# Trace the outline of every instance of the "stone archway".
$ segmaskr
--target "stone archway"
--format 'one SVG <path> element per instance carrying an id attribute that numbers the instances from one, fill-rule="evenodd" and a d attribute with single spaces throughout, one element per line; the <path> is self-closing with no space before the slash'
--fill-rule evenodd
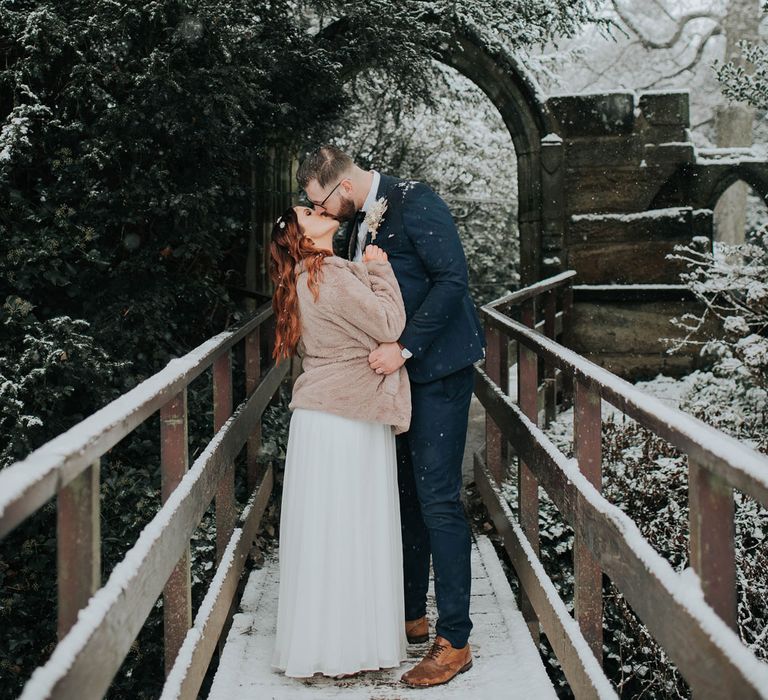
<path id="1" fill-rule="evenodd" d="M 519 197 L 518 217 L 520 236 L 520 279 L 523 286 L 541 278 L 543 251 L 551 252 L 552 246 L 544 243 L 546 227 L 542 202 L 551 199 L 544 194 L 551 188 L 546 180 L 542 184 L 542 137 L 555 131 L 555 124 L 539 92 L 536 82 L 524 67 L 512 55 L 497 49 L 491 50 L 479 37 L 464 30 L 456 31 L 452 45 L 440 50 L 439 61 L 461 73 L 484 92 L 498 110 L 508 130 L 513 143 L 517 162 Z M 343 18 L 322 29 L 322 38 L 330 40 L 342 41 L 348 22 Z M 359 67 L 349 65 L 349 74 L 356 72 Z M 553 192 L 551 198 L 559 200 L 559 195 Z M 550 145 L 560 146 L 559 141 Z"/>
<path id="2" fill-rule="evenodd" d="M 713 210 L 722 194 L 736 181 L 741 180 L 745 182 L 768 203 L 768 163 L 760 160 L 747 152 L 741 155 L 717 149 L 706 151 L 700 151 L 694 162 L 681 165 L 659 189 L 653 201 L 652 207 L 676 206 L 682 203 L 697 209 L 708 209 Z"/>

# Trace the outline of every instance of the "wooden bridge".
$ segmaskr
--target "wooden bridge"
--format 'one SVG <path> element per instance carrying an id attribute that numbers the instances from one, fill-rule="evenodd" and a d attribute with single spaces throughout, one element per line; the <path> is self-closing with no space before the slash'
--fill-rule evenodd
<path id="1" fill-rule="evenodd" d="M 602 668 L 602 574 L 609 576 L 688 682 L 694 696 L 704 698 L 768 698 L 768 668 L 741 641 L 736 630 L 736 565 L 734 551 L 734 488 L 768 508 L 768 458 L 678 410 L 670 408 L 567 348 L 572 334 L 573 272 L 566 272 L 495 301 L 482 310 L 488 341 L 487 358 L 476 369 L 476 394 L 486 411 L 485 447 L 474 456 L 474 479 L 512 562 L 522 591 L 519 608 L 488 539 L 477 533 L 473 551 L 472 643 L 478 660 L 474 670 L 435 692 L 450 698 L 556 697 L 534 644 L 542 632 L 548 638 L 576 698 L 617 697 Z M 165 682 L 162 698 L 196 698 L 214 657 L 220 659 L 209 697 L 306 697 L 393 698 L 433 692 L 407 691 L 396 683 L 399 673 L 384 671 L 338 682 L 322 678 L 299 681 L 270 673 L 267 665 L 275 614 L 276 560 L 268 556 L 262 568 L 251 571 L 242 597 L 241 577 L 274 483 L 272 467 L 258 468 L 261 416 L 288 373 L 288 365 L 270 365 L 271 311 L 267 304 L 240 328 L 213 338 L 0 474 L 0 538 L 56 497 L 57 503 L 58 646 L 26 684 L 22 698 L 98 698 L 104 696 L 159 596 L 163 595 Z M 652 548 L 633 521 L 601 495 L 601 402 L 606 401 L 689 456 L 690 562 L 696 577 L 680 575 Z M 161 436 L 162 506 L 103 586 L 100 580 L 99 459 L 159 410 Z M 570 614 L 539 560 L 539 487 L 544 489 L 574 531 L 574 616 Z M 192 618 L 189 540 L 213 500 L 217 511 L 217 569 L 203 601 Z M 189 467 L 187 423 L 187 387 L 208 369 L 213 375 L 214 437 Z M 562 454 L 540 428 L 567 406 L 574 406 L 574 459 Z M 245 447 L 249 499 L 240 507 L 235 500 L 235 459 Z M 519 501 L 515 517 L 499 486 L 513 462 L 517 471 Z M 243 343 L 244 377 L 233 377 L 232 351 Z M 242 380 L 247 398 L 233 411 L 233 384 Z M 414 661 L 424 649 L 411 646 Z"/>

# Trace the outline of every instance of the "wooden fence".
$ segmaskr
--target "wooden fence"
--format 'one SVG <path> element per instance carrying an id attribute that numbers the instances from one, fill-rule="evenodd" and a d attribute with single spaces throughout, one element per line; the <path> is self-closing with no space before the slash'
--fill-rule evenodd
<path id="1" fill-rule="evenodd" d="M 737 632 L 734 497 L 735 488 L 768 508 L 768 457 L 683 412 L 666 405 L 567 348 L 571 321 L 573 272 L 566 272 L 493 302 L 482 309 L 489 344 L 484 369 L 476 368 L 476 393 L 487 412 L 485 457 L 475 456 L 475 480 L 518 575 L 522 592 L 521 609 L 535 640 L 543 629 L 577 698 L 613 696 L 602 669 L 602 575 L 607 574 L 681 672 L 697 698 L 768 698 L 768 665 L 759 661 L 741 641 Z M 680 575 L 653 549 L 630 518 L 601 495 L 601 403 L 605 400 L 688 456 L 690 563 L 701 586 Z M 539 487 L 544 489 L 574 532 L 574 621 L 539 561 Z M 566 458 L 539 427 L 572 401 L 574 408 L 574 459 Z M 499 487 L 509 462 L 509 442 L 517 452 L 518 518 L 514 516 Z M 510 344 L 516 347 L 517 403 L 509 396 Z"/>
<path id="2" fill-rule="evenodd" d="M 271 466 L 260 472 L 257 457 L 261 443 L 260 418 L 287 373 L 289 363 L 262 367 L 261 342 L 269 349 L 271 340 L 263 331 L 271 327 L 271 304 L 265 304 L 240 328 L 217 335 L 69 430 L 32 453 L 29 457 L 0 472 L 0 538 L 56 496 L 57 505 L 58 644 L 47 663 L 37 669 L 26 685 L 21 698 L 102 698 L 161 593 L 163 597 L 166 682 L 163 698 L 195 698 L 222 632 L 226 630 L 241 574 L 274 483 Z M 161 437 L 162 506 L 102 587 L 100 579 L 100 458 L 159 409 Z M 193 622 L 191 617 L 190 538 L 215 498 L 217 571 Z M 214 438 L 188 469 L 187 386 L 210 367 L 213 375 Z M 246 398 L 233 413 L 232 349 L 240 342 L 244 343 Z M 239 518 L 236 510 L 234 462 L 245 444 L 249 498 Z"/>

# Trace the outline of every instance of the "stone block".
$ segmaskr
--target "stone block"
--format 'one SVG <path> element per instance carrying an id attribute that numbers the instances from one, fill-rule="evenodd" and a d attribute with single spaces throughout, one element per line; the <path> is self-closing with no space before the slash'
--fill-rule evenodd
<path id="1" fill-rule="evenodd" d="M 680 261 L 666 259 L 678 244 L 690 242 L 694 236 L 708 235 L 711 230 L 711 217 L 707 211 L 694 211 L 689 206 L 628 214 L 597 214 L 572 216 L 566 238 L 567 266 L 579 272 L 579 282 L 585 284 L 678 284 L 680 273 L 686 268 Z"/>
<path id="2" fill-rule="evenodd" d="M 641 94 L 638 101 L 639 110 L 646 122 L 653 126 L 678 126 L 684 129 L 690 127 L 689 95 L 688 91 L 651 92 Z"/>
<path id="3" fill-rule="evenodd" d="M 606 243 L 599 245 L 573 245 L 568 247 L 566 268 L 576 270 L 579 276 L 579 281 L 588 284 L 677 284 L 680 280 L 680 274 L 685 268 L 679 261 L 666 259 L 668 255 L 673 252 L 675 241 L 638 241 L 621 243 Z"/>
<path id="4" fill-rule="evenodd" d="M 607 213 L 574 215 L 570 218 L 566 240 L 568 244 L 591 245 L 615 243 L 687 240 L 696 235 L 708 235 L 707 220 L 704 212 L 687 207 L 671 207 L 669 208 L 627 213 Z"/>
<path id="5" fill-rule="evenodd" d="M 581 168 L 567 171 L 565 179 L 566 187 L 566 210 L 568 215 L 590 213 L 595 211 L 616 213 L 638 211 L 644 210 L 658 188 L 658 183 L 649 179 L 644 169 L 637 167 L 617 167 L 606 166 L 602 167 Z"/>
<path id="6" fill-rule="evenodd" d="M 561 126 L 558 132 L 562 137 L 581 136 L 594 136 L 631 133 L 634 128 L 634 92 L 616 92 L 612 93 L 566 95 L 549 97 L 546 104 Z"/>
<path id="7" fill-rule="evenodd" d="M 565 145 L 565 162 L 567 168 L 587 168 L 601 166 L 628 166 L 638 167 L 643 157 L 643 146 L 635 136 L 602 136 L 598 138 L 570 138 Z"/>
<path id="8" fill-rule="evenodd" d="M 680 165 L 694 162 L 695 158 L 694 143 L 676 142 L 669 143 L 645 143 L 643 149 L 643 155 L 646 165 L 651 165 L 671 163 Z"/>
<path id="9" fill-rule="evenodd" d="M 667 353 L 668 345 L 664 338 L 678 338 L 682 332 L 671 324 L 671 319 L 687 313 L 701 313 L 700 305 L 695 301 L 662 301 L 612 302 L 608 300 L 584 302 L 580 301 L 577 294 L 574 306 L 574 336 L 573 349 L 598 364 L 630 380 L 650 378 L 661 372 L 668 374 L 683 374 L 699 366 L 701 361 L 695 348 L 672 354 Z M 718 333 L 717 324 L 713 323 L 703 330 L 701 338 L 712 338 Z"/>

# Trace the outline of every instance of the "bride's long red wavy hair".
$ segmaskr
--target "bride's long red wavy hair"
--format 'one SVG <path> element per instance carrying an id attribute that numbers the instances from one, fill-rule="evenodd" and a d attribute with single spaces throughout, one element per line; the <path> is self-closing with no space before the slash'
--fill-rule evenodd
<path id="1" fill-rule="evenodd" d="M 272 304 L 276 320 L 276 336 L 273 357 L 278 363 L 295 355 L 301 335 L 297 289 L 298 263 L 303 260 L 308 276 L 308 284 L 316 301 L 318 296 L 324 258 L 333 254 L 327 251 L 317 249 L 311 239 L 303 235 L 296 212 L 293 208 L 289 208 L 279 217 L 272 230 L 270 249 L 270 274 L 274 287 Z"/>

